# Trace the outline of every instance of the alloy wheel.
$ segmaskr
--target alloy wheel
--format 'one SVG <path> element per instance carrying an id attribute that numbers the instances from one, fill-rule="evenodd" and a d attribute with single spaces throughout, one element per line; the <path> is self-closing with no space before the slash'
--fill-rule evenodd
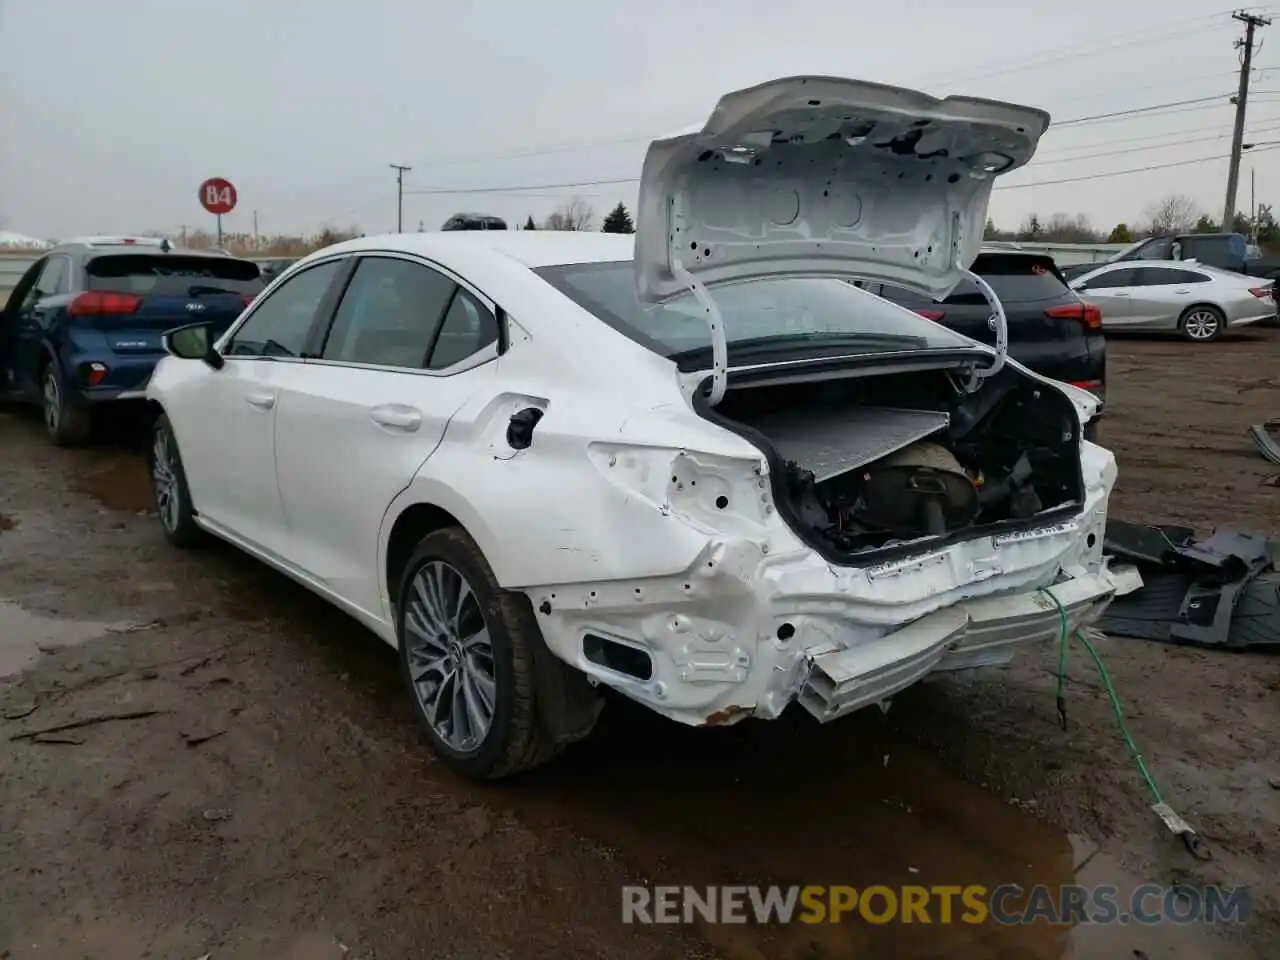
<path id="1" fill-rule="evenodd" d="M 1184 323 L 1184 328 L 1187 336 L 1192 340 L 1203 341 L 1211 339 L 1218 333 L 1219 319 L 1214 313 L 1206 310 L 1197 310 L 1188 315 Z"/>
<path id="2" fill-rule="evenodd" d="M 162 524 L 171 533 L 176 530 L 180 517 L 180 493 L 177 478 L 177 467 L 176 454 L 166 432 L 157 431 L 153 449 L 152 471 L 155 500 Z"/>
<path id="3" fill-rule="evenodd" d="M 52 435 L 56 435 L 60 426 L 61 412 L 60 387 L 56 372 L 52 367 L 46 373 L 43 386 L 44 418 L 48 432 Z"/>
<path id="4" fill-rule="evenodd" d="M 413 691 L 434 733 L 451 749 L 463 754 L 476 752 L 483 744 L 493 722 L 497 699 L 493 645 L 477 597 L 467 579 L 453 566 L 437 559 L 426 563 L 413 578 L 406 607 L 403 636 Z"/>

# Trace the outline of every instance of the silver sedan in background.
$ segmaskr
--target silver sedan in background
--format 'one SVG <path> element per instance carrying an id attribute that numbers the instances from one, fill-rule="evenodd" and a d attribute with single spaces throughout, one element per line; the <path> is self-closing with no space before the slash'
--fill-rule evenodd
<path id="1" fill-rule="evenodd" d="M 1274 281 L 1225 271 L 1191 261 L 1145 262 L 1126 261 L 1103 265 L 1070 279 L 1070 287 L 1102 310 L 1103 331 L 1141 331 L 1178 333 L 1195 343 L 1215 340 L 1228 327 L 1243 326 L 1277 316 Z"/>

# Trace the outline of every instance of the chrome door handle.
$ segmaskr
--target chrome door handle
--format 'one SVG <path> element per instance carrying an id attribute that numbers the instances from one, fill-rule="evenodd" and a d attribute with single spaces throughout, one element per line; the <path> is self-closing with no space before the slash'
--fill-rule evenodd
<path id="1" fill-rule="evenodd" d="M 1179 289 L 1174 291 L 1175 294 L 1184 295 L 1189 294 L 1191 291 L 1188 289 Z"/>
<path id="2" fill-rule="evenodd" d="M 271 393 L 251 393 L 245 395 L 244 399 L 247 403 L 256 408 L 263 410 L 267 410 L 272 409 L 276 401 L 276 396 Z"/>
<path id="3" fill-rule="evenodd" d="M 422 423 L 422 413 L 415 408 L 397 404 L 386 404 L 373 408 L 370 412 L 370 417 L 375 424 L 386 428 L 408 432 L 416 431 Z"/>

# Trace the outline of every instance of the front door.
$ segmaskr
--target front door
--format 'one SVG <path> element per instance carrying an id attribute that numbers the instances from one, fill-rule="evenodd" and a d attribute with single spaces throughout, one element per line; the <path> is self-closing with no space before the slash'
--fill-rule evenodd
<path id="1" fill-rule="evenodd" d="M 167 409 L 180 442 L 193 503 L 200 516 L 258 549 L 290 562 L 288 537 L 275 469 L 277 417 L 281 392 L 305 367 L 302 357 L 312 331 L 325 310 L 326 297 L 346 262 L 339 259 L 323 262 L 295 275 L 257 303 L 219 349 L 226 361 L 221 369 L 206 368 L 199 387 L 172 397 Z"/>
<path id="2" fill-rule="evenodd" d="M 1105 271 L 1082 281 L 1078 281 L 1073 287 L 1082 297 L 1100 308 L 1104 330 L 1130 327 L 1136 320 L 1131 301 L 1133 292 L 1131 286 L 1138 270 L 1129 266 Z"/>
<path id="3" fill-rule="evenodd" d="M 49 321 L 45 303 L 51 297 L 66 293 L 69 288 L 69 260 L 63 256 L 57 255 L 43 258 L 30 268 L 13 292 L 6 308 L 0 333 L 0 374 L 8 391 L 26 399 L 38 399 L 40 395 L 39 371 L 46 349 L 45 345 Z"/>
<path id="4" fill-rule="evenodd" d="M 494 309 L 479 296 L 427 264 L 407 257 L 372 255 L 361 257 L 338 306 L 318 358 L 305 363 L 280 400 L 276 438 L 278 481 L 297 565 L 370 617 L 385 622 L 378 559 L 379 532 L 386 510 L 439 445 L 454 413 L 479 390 L 494 389 L 499 334 Z"/>

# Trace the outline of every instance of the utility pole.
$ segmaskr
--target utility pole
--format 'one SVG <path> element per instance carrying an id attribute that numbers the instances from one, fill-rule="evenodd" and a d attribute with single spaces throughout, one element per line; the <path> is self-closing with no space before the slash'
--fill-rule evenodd
<path id="1" fill-rule="evenodd" d="M 1242 50 L 1238 92 L 1235 101 L 1236 110 L 1222 228 L 1223 232 L 1230 231 L 1236 211 L 1236 202 L 1246 114 L 1246 108 L 1256 28 L 1270 26 L 1271 19 L 1240 11 L 1232 15 L 1233 19 L 1245 24 L 1246 32 L 1244 38 L 1236 42 L 1236 47 Z"/>
<path id="2" fill-rule="evenodd" d="M 389 165 L 397 174 L 397 233 L 403 232 L 403 177 L 404 173 L 412 169 L 411 167 L 394 163 Z"/>
<path id="3" fill-rule="evenodd" d="M 258 212 L 255 208 L 253 212 L 254 249 L 257 250 L 260 245 L 260 241 L 258 223 Z"/>

